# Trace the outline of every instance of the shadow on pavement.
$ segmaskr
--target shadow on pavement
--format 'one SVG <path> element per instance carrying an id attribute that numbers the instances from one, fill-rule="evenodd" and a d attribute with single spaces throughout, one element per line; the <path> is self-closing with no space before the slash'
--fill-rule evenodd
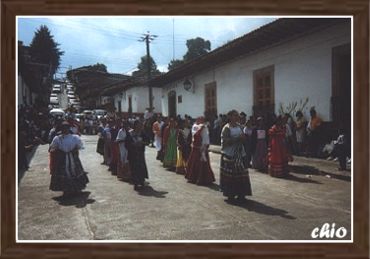
<path id="1" fill-rule="evenodd" d="M 247 199 L 240 201 L 236 200 L 232 201 L 224 200 L 229 204 L 235 206 L 241 207 L 246 209 L 249 211 L 253 211 L 257 213 L 274 216 L 279 216 L 284 218 L 293 220 L 296 219 L 296 218 L 288 214 L 288 212 L 284 210 L 275 208 L 269 206 L 254 200 Z"/>
<path id="2" fill-rule="evenodd" d="M 207 186 L 205 186 L 211 189 L 216 191 L 220 191 L 220 188 L 218 184 L 213 183 Z"/>
<path id="3" fill-rule="evenodd" d="M 89 197 L 89 196 L 91 192 L 85 191 L 82 192 L 75 195 L 75 196 L 68 197 L 60 196 L 51 198 L 59 203 L 59 205 L 66 206 L 74 206 L 77 208 L 84 208 L 87 204 L 91 204 L 95 202 L 95 200 L 90 198 Z"/>
<path id="4" fill-rule="evenodd" d="M 346 181 L 351 181 L 351 176 L 349 175 L 345 175 L 337 174 L 319 170 L 316 167 L 304 165 L 289 165 L 289 171 L 293 173 L 302 174 L 316 175 L 327 176 L 327 175 L 331 177 L 329 178 L 333 178 Z"/>
<path id="5" fill-rule="evenodd" d="M 310 183 L 317 184 L 321 184 L 323 183 L 307 178 L 297 177 L 291 174 L 290 174 L 286 175 L 287 176 L 280 178 L 283 179 L 293 181 L 299 182 L 302 183 Z"/>
<path id="6" fill-rule="evenodd" d="M 146 185 L 148 186 L 141 187 L 143 188 L 137 190 L 138 194 L 144 196 L 152 196 L 158 198 L 163 198 L 167 197 L 165 195 L 169 192 L 161 191 L 157 191 L 150 186 Z"/>
<path id="7" fill-rule="evenodd" d="M 38 145 L 34 145 L 30 151 L 26 153 L 26 156 L 28 167 L 31 162 L 36 152 Z M 26 169 L 27 168 L 18 169 L 18 184 L 19 184 L 27 171 L 28 171 L 29 167 Z"/>

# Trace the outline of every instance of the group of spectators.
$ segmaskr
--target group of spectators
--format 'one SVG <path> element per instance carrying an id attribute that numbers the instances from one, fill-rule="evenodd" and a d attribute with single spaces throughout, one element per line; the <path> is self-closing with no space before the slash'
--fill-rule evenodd
<path id="1" fill-rule="evenodd" d="M 350 141 L 348 132 L 341 128 L 337 132 L 336 136 L 338 139 L 331 141 L 330 147 L 327 152 L 325 148 L 328 142 L 322 119 L 318 116 L 314 106 L 310 110 L 310 117 L 307 121 L 301 110 L 295 113 L 295 120 L 291 114 L 285 114 L 281 115 L 286 131 L 286 136 L 285 141 L 292 155 L 312 157 L 318 157 L 322 158 L 326 156 L 329 159 L 338 159 L 340 162 L 340 170 L 345 170 L 347 161 L 350 161 Z M 273 114 L 267 118 L 263 118 L 262 116 L 251 116 L 248 118 L 244 112 L 239 112 L 239 123 L 247 129 L 248 134 L 251 134 L 251 144 L 246 151 L 252 153 L 256 150 L 257 139 L 256 138 L 256 134 L 252 134 L 256 129 L 268 131 L 273 125 L 277 118 L 277 116 Z M 228 123 L 228 119 L 227 115 L 221 114 L 210 123 L 210 135 L 211 143 L 217 145 L 221 144 L 221 132 L 223 127 Z M 266 144 L 268 141 L 268 135 L 266 138 Z"/>
<path id="2" fill-rule="evenodd" d="M 29 155 L 34 148 L 38 145 L 48 143 L 48 135 L 53 118 L 50 116 L 47 108 L 45 109 L 37 107 L 31 106 L 21 106 L 18 110 L 18 170 L 27 170 L 29 167 Z"/>

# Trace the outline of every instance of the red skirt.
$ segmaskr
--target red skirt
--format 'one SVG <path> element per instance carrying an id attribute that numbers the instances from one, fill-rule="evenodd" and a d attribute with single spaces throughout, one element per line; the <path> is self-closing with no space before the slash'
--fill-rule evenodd
<path id="1" fill-rule="evenodd" d="M 201 153 L 199 148 L 195 148 L 193 147 L 189 158 L 186 170 L 185 178 L 191 183 L 194 183 L 198 185 L 209 185 L 215 181 L 215 177 L 210 165 L 209 156 L 208 152 L 206 152 L 206 157 L 207 161 L 201 161 Z"/>

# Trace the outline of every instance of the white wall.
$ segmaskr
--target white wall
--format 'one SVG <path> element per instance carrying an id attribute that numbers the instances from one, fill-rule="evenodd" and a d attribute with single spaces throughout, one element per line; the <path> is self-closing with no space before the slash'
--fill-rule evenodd
<path id="1" fill-rule="evenodd" d="M 31 98 L 33 102 L 34 102 L 35 97 L 32 97 L 32 94 L 28 86 L 23 79 L 22 76 L 18 75 L 18 87 L 17 85 L 18 93 L 18 106 L 23 105 L 27 105 L 31 104 Z M 24 103 L 23 96 L 27 97 Z"/>
<path id="2" fill-rule="evenodd" d="M 118 110 L 118 102 L 121 101 L 121 108 L 122 112 L 128 112 L 129 104 L 128 100 L 130 95 L 132 98 L 132 112 L 139 113 L 144 113 L 145 109 L 149 107 L 149 91 L 147 87 L 133 87 L 114 96 L 114 102 L 117 112 Z M 161 112 L 161 98 L 162 88 L 152 88 L 154 112 Z"/>
<path id="3" fill-rule="evenodd" d="M 308 97 L 309 101 L 306 107 L 306 116 L 311 106 L 315 106 L 318 113 L 324 120 L 330 120 L 331 76 L 331 58 L 332 48 L 343 44 L 350 43 L 351 37 L 350 24 L 339 24 L 271 48 L 233 60 L 193 76 L 195 87 L 195 93 L 187 92 L 183 89 L 182 80 L 164 86 L 162 94 L 162 109 L 164 115 L 168 115 L 168 91 L 176 90 L 177 96 L 182 95 L 183 102 L 177 105 L 177 114 L 188 114 L 195 117 L 203 114 L 205 108 L 204 99 L 204 85 L 213 81 L 217 82 L 217 113 L 226 113 L 232 109 L 246 112 L 248 116 L 252 114 L 253 100 L 253 71 L 267 66 L 274 65 L 275 105 L 275 110 L 277 114 L 281 103 L 287 106 L 290 102 L 302 100 Z"/>

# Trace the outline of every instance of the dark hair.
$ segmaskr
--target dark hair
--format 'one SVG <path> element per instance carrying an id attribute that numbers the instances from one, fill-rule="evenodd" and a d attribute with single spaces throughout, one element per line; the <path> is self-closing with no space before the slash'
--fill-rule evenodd
<path id="1" fill-rule="evenodd" d="M 227 116 L 230 116 L 235 113 L 239 115 L 239 114 L 236 110 L 232 109 L 234 110 L 230 110 L 227 114 Z"/>

